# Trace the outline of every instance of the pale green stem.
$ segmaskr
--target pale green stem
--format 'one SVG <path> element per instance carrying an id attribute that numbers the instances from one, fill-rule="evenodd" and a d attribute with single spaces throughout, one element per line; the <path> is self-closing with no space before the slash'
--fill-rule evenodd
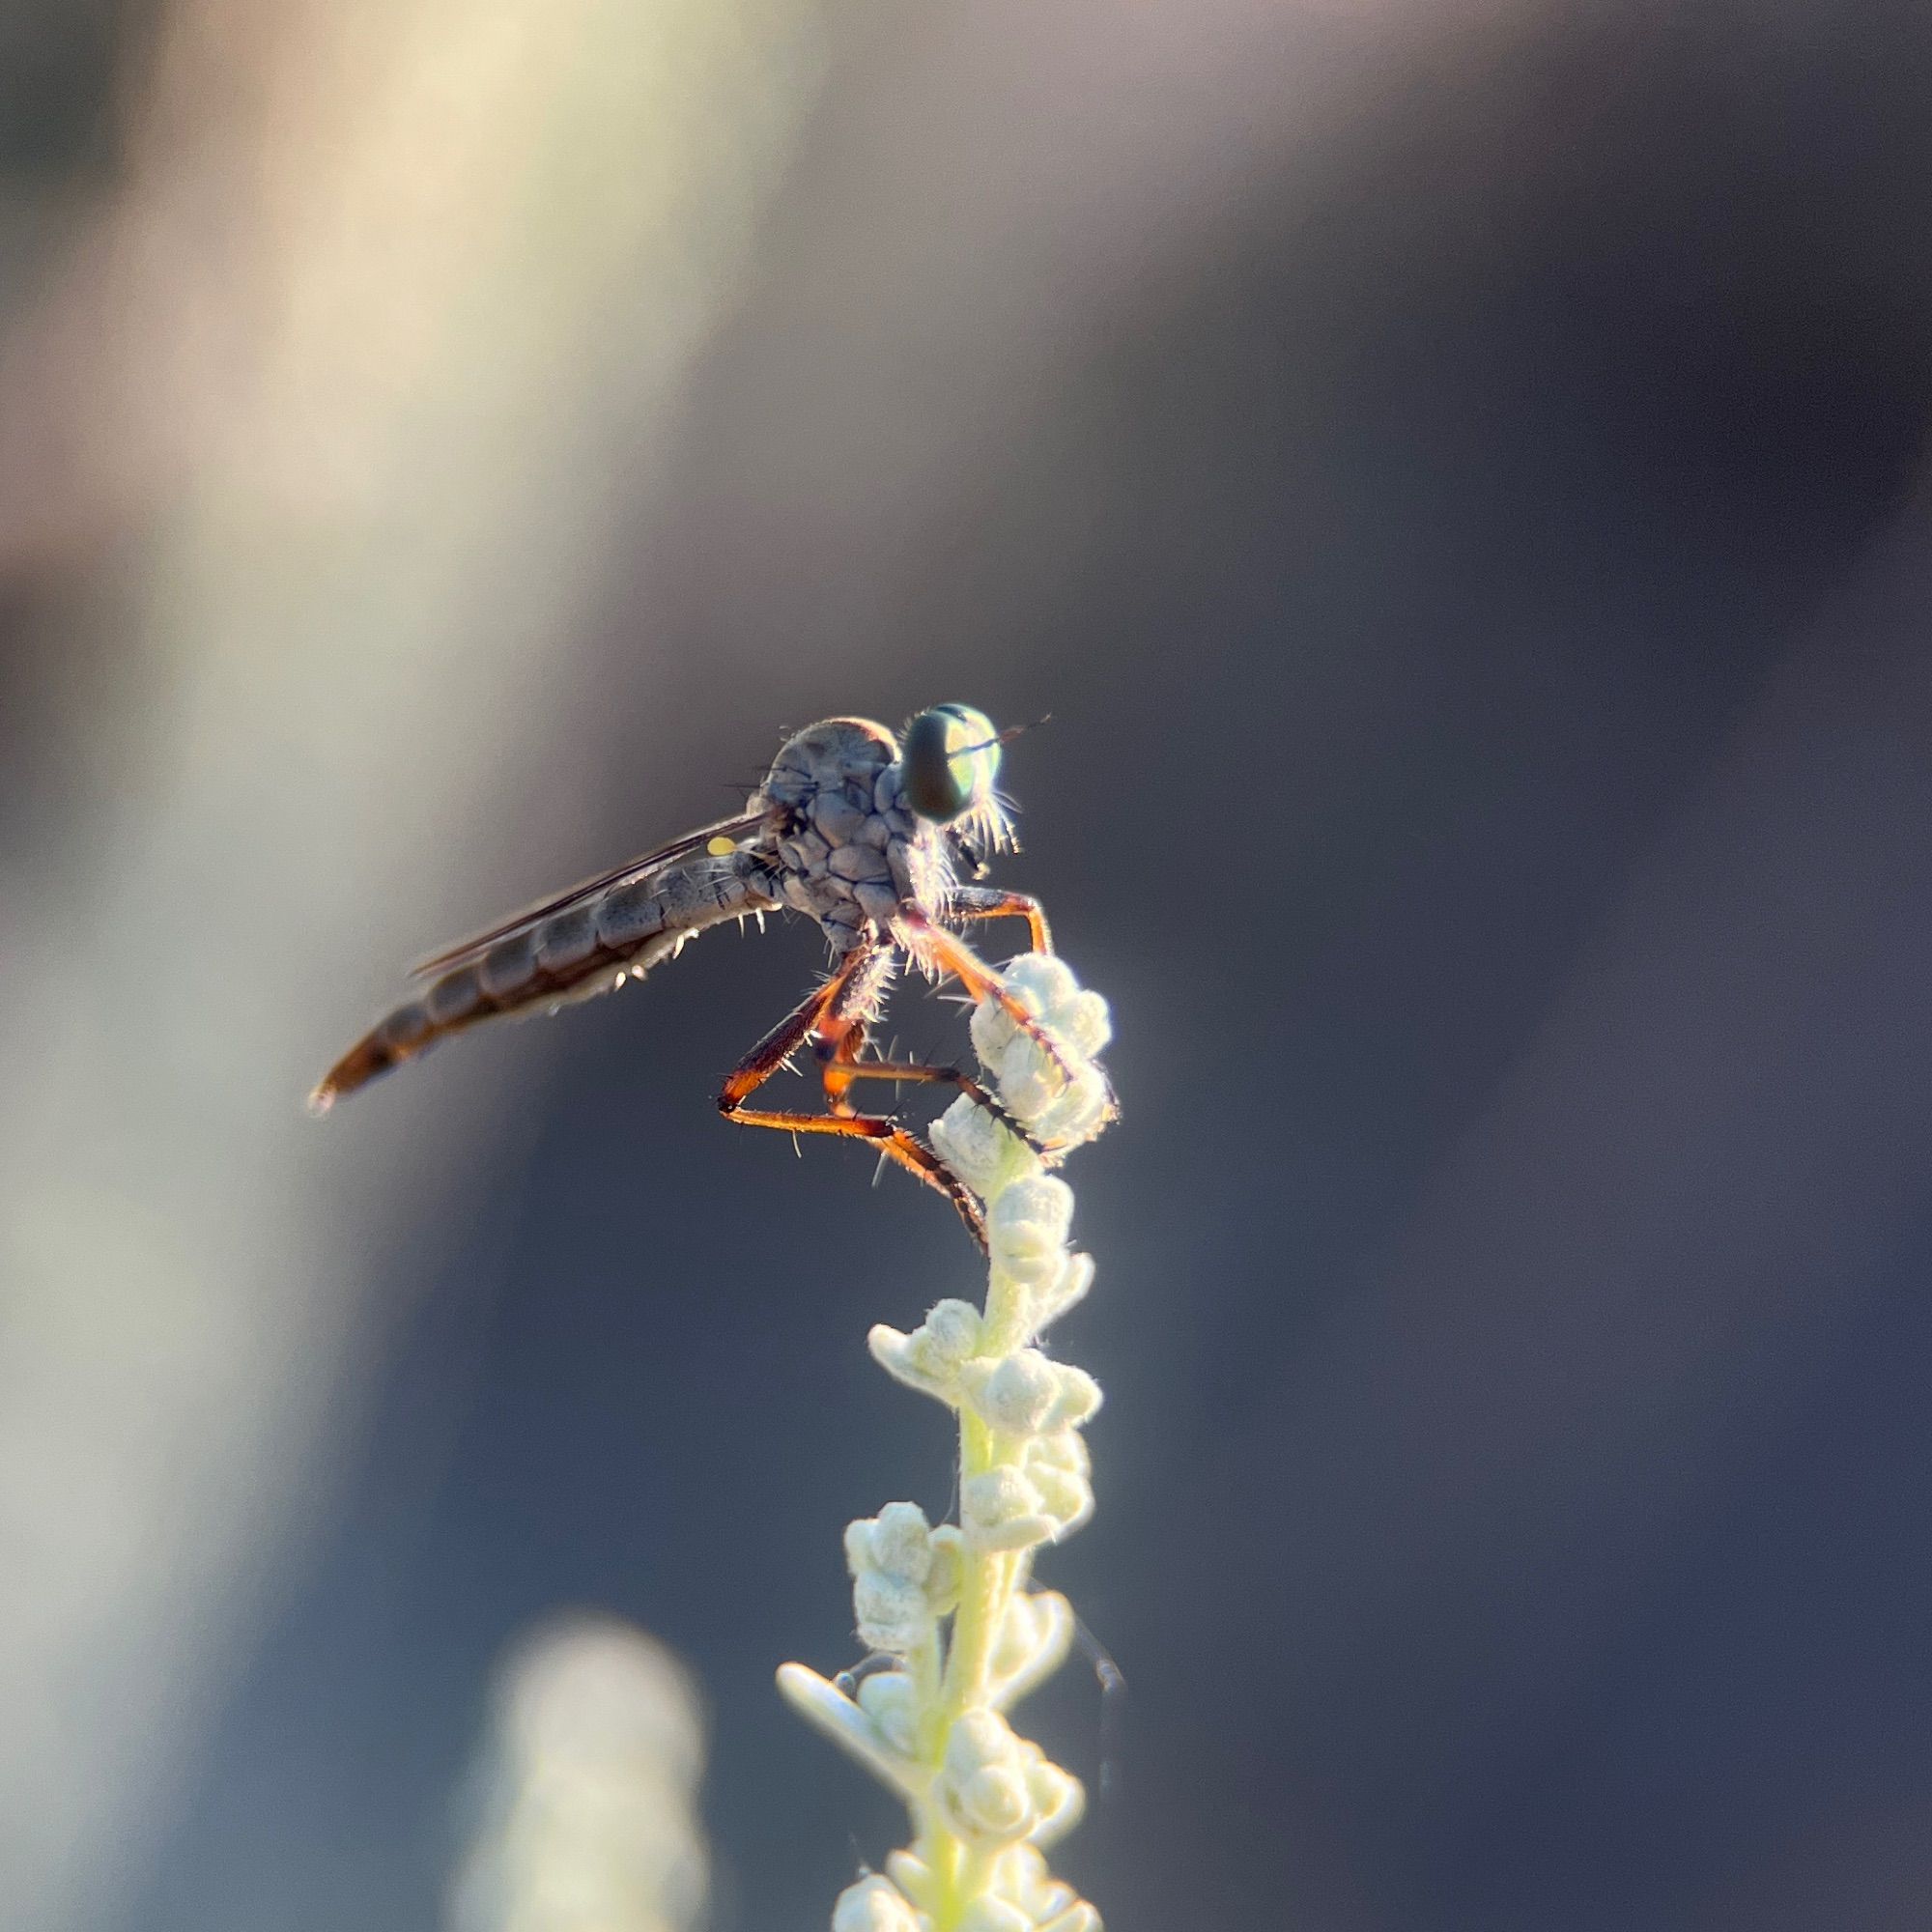
<path id="1" fill-rule="evenodd" d="M 952 1619 L 944 1675 L 929 1725 L 928 1761 L 937 1766 L 954 1723 L 964 1712 L 988 1701 L 992 1648 L 1009 1595 L 1005 1558 L 967 1545 L 960 1600 Z M 947 1826 L 935 1807 L 927 1806 L 924 1820 L 925 1855 L 938 1882 L 933 1932 L 953 1932 L 960 1917 L 984 1887 L 984 1874 L 973 1850 Z M 961 1408 L 959 1464 L 962 1478 L 983 1473 L 994 1465 L 995 1438 L 981 1419 Z"/>
<path id="2" fill-rule="evenodd" d="M 901 1927 L 914 1916 L 932 1932 L 955 1932 L 1001 1886 L 1017 1887 L 1022 1911 L 1098 1932 L 1098 1918 L 1058 1886 L 1039 1903 L 1039 1860 L 1008 1861 L 1026 1827 L 1062 1829 L 1079 1804 L 1078 1784 L 1006 1726 L 1003 1704 L 1065 1655 L 1068 1610 L 1061 1598 L 1016 1608 L 1015 1595 L 1029 1586 L 1034 1547 L 1073 1519 L 1083 1491 L 1066 1470 L 1067 1439 L 1099 1402 L 1092 1378 L 1027 1352 L 1039 1325 L 1083 1293 L 1092 1268 L 1064 1246 L 1071 1197 L 963 1100 L 949 1114 L 964 1174 L 980 1171 L 995 1257 L 978 1321 L 955 1302 L 940 1303 L 914 1336 L 881 1326 L 870 1337 L 874 1353 L 895 1377 L 949 1403 L 958 1415 L 962 1523 L 932 1531 L 912 1504 L 896 1504 L 847 1531 L 857 1593 L 893 1607 L 908 1587 L 903 1551 L 911 1529 L 945 1550 L 945 1600 L 931 1596 L 925 1636 L 901 1654 L 908 1684 L 895 1687 L 889 1703 L 906 1724 L 896 1747 L 881 1742 L 821 1678 L 787 1664 L 780 1682 L 801 1710 L 910 1799 L 916 1838 L 896 1881 L 867 1875 L 840 1896 L 840 1923 Z M 1108 1038 L 1105 1008 L 1056 962 L 1028 954 L 1005 969 L 1009 980 L 1025 982 L 1088 1063 L 1071 1094 L 1087 1111 L 1069 1115 L 1063 1101 L 1040 1100 L 1026 1067 L 1014 1074 L 990 1002 L 976 1016 L 976 1029 L 993 1014 L 992 1043 L 975 1034 L 984 1065 L 1002 1061 L 1037 1113 L 1058 1104 L 1067 1142 L 1093 1137 L 1112 1115 L 1104 1081 L 1092 1062 Z M 995 1674 L 1002 1640 L 1015 1644 L 1010 1678 Z M 1037 1292 L 1006 1271 L 1009 1265 L 1043 1282 Z M 1002 1539 L 1025 1545 L 1015 1551 L 988 1547 Z M 893 1753 L 910 1747 L 917 1770 Z"/>
<path id="3" fill-rule="evenodd" d="M 965 1712 L 989 1704 L 992 1690 L 991 1657 L 1007 1607 L 1026 1567 L 1020 1555 L 976 1548 L 969 1542 L 966 1548 L 961 1597 L 952 1620 L 944 1679 L 930 1735 L 935 1766 L 953 1725 Z M 956 1836 L 935 1816 L 926 1820 L 931 1865 L 942 1880 L 933 1932 L 952 1932 L 966 1909 L 984 1889 L 989 1861 Z M 1008 1355 L 1030 1340 L 1025 1293 L 996 1269 L 989 1274 L 981 1350 L 988 1356 Z M 964 1407 L 959 1412 L 959 1463 L 962 1479 L 989 1472 L 1003 1461 L 1001 1441 L 981 1419 Z"/>

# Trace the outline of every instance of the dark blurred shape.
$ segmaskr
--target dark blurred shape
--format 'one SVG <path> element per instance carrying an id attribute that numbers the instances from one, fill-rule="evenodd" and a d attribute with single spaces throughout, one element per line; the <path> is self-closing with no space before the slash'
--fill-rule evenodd
<path id="1" fill-rule="evenodd" d="M 67 0 L 56 6 L 42 0 L 13 0 L 0 14 L 0 174 L 57 182 L 64 177 L 98 178 L 111 171 L 119 150 L 119 132 L 111 107 L 121 48 L 151 21 L 155 9 L 144 0 Z"/>

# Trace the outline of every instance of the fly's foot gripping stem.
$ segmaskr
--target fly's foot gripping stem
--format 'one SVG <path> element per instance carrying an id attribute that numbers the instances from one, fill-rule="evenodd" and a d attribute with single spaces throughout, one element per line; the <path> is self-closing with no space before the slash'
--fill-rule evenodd
<path id="1" fill-rule="evenodd" d="M 903 913 L 896 923 L 897 936 L 909 953 L 936 978 L 952 978 L 980 1012 L 990 1004 L 1004 1013 L 1015 1030 L 1026 1037 L 1046 1060 L 1064 1086 L 1073 1087 L 1082 1076 L 1080 1057 L 1062 1042 L 1008 982 L 1008 975 L 984 963 L 965 942 L 919 913 Z M 1020 905 L 977 914 L 980 918 L 1006 913 L 1039 918 L 1043 928 L 1043 917 L 1030 900 Z M 1019 899 L 1021 895 L 990 895 L 997 899 Z M 1052 958 L 1040 951 L 1023 957 Z"/>
<path id="2" fill-rule="evenodd" d="M 866 938 L 849 952 L 831 977 L 758 1042 L 727 1077 L 719 1095 L 720 1112 L 738 1123 L 790 1133 L 859 1139 L 949 1199 L 980 1250 L 986 1247 L 984 1208 L 971 1178 L 963 1178 L 945 1142 L 923 1139 L 895 1117 L 860 1111 L 852 1091 L 864 1081 L 947 1086 L 1031 1156 L 1050 1166 L 1114 1118 L 1113 1092 L 1093 1057 L 1108 1037 L 1104 1002 L 1081 993 L 1068 971 L 1049 954 L 1026 953 L 996 974 L 952 934 L 924 922 L 906 921 L 896 936 L 918 959 L 957 980 L 977 1004 L 972 1028 L 977 1052 L 993 1078 L 984 1081 L 954 1066 L 863 1056 L 895 965 L 894 948 L 878 935 Z M 752 1106 L 752 1095 L 807 1046 L 817 1061 L 825 1112 Z M 1026 917 L 1027 902 L 988 910 Z"/>

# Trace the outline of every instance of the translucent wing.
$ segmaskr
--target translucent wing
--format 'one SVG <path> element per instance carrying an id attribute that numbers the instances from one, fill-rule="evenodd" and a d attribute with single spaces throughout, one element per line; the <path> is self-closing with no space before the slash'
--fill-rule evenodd
<path id="1" fill-rule="evenodd" d="M 642 877 L 663 865 L 719 839 L 734 840 L 758 829 L 764 813 L 753 812 L 724 819 L 696 830 L 650 853 L 582 882 L 561 894 L 527 908 L 497 924 L 413 965 L 411 976 L 421 978 L 462 965 L 493 945 L 537 923 L 623 884 Z"/>

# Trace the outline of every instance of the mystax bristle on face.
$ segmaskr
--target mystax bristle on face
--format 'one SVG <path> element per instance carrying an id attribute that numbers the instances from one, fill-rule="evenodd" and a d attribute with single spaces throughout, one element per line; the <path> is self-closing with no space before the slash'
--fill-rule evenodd
<path id="1" fill-rule="evenodd" d="M 944 704 L 919 714 L 906 728 L 901 756 L 905 799 L 915 812 L 928 821 L 948 824 L 991 798 L 1001 757 L 1000 740 L 994 724 L 981 711 L 962 704 Z"/>

